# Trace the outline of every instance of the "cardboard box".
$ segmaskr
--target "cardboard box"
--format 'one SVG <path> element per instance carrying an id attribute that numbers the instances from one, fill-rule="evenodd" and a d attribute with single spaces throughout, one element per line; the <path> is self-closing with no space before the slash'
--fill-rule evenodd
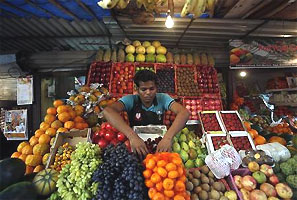
<path id="1" fill-rule="evenodd" d="M 73 131 L 68 132 L 64 133 L 58 133 L 54 142 L 50 150 L 50 155 L 49 157 L 45 168 L 47 169 L 48 168 L 54 163 L 56 153 L 59 147 L 63 145 L 64 143 L 68 142 L 71 146 L 76 147 L 74 146 L 80 142 L 91 142 L 90 138 L 91 132 L 91 128 L 88 128 L 88 129 Z"/>

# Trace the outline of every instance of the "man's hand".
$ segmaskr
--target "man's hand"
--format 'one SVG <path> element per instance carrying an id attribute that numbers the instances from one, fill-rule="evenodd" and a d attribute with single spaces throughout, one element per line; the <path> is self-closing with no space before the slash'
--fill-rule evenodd
<path id="1" fill-rule="evenodd" d="M 166 134 L 159 143 L 157 147 L 157 152 L 171 152 L 172 142 L 172 138 L 170 137 L 166 137 Z"/>
<path id="2" fill-rule="evenodd" d="M 145 157 L 148 153 L 147 147 L 146 146 L 143 140 L 136 134 L 134 135 L 129 139 L 130 141 L 131 147 L 133 152 L 137 154 L 140 159 L 144 159 Z"/>

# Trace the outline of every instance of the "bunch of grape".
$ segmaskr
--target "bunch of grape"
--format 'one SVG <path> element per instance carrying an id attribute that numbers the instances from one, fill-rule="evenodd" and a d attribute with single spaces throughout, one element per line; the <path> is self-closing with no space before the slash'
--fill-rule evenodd
<path id="1" fill-rule="evenodd" d="M 97 195 L 95 199 L 106 200 L 127 200 L 125 199 L 134 200 L 141 200 L 148 199 L 147 194 L 147 190 L 144 184 L 144 179 L 142 173 L 144 169 L 134 154 L 129 152 L 124 144 L 120 144 L 115 147 L 111 145 L 104 149 L 103 158 L 104 162 L 95 172 L 93 176 L 93 181 L 99 182 Z"/>
<path id="2" fill-rule="evenodd" d="M 62 199 L 69 200 L 75 199 L 79 200 L 83 200 L 90 199 L 96 195 L 98 184 L 92 181 L 92 176 L 94 172 L 102 162 L 101 155 L 101 151 L 98 145 L 93 144 L 89 143 L 78 143 L 76 146 L 76 150 L 72 153 L 71 158 L 71 163 L 66 165 L 61 171 L 57 183 L 58 191 L 59 195 Z"/>

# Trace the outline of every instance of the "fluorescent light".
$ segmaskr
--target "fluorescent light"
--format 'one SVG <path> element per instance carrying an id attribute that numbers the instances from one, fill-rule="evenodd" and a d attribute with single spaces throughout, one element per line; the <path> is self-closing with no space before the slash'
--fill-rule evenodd
<path id="1" fill-rule="evenodd" d="M 171 16 L 169 15 L 171 14 L 168 14 L 165 24 L 166 27 L 168 28 L 172 28 L 174 26 L 174 22 Z"/>
<path id="2" fill-rule="evenodd" d="M 282 37 L 293 37 L 293 35 L 289 35 L 286 34 L 282 35 L 280 36 Z"/>
<path id="3" fill-rule="evenodd" d="M 246 77 L 247 73 L 244 71 L 242 71 L 238 74 L 242 77 Z"/>

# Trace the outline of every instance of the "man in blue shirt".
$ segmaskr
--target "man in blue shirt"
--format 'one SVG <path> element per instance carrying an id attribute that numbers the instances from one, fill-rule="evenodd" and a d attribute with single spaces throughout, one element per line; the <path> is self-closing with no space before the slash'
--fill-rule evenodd
<path id="1" fill-rule="evenodd" d="M 119 101 L 112 104 L 104 109 L 104 115 L 108 122 L 118 130 L 126 135 L 130 142 L 132 150 L 140 156 L 145 156 L 148 152 L 148 151 L 144 142 L 133 130 L 130 126 L 136 126 L 147 125 L 151 124 L 156 125 L 162 125 L 163 115 L 166 110 L 170 110 L 176 114 L 176 117 L 173 123 L 157 146 L 157 152 L 167 152 L 171 151 L 172 139 L 184 126 L 189 116 L 189 111 L 173 99 L 168 95 L 163 93 L 157 93 L 157 81 L 156 74 L 148 70 L 142 70 L 137 72 L 134 78 L 134 83 L 135 83 L 138 95 L 128 95 L 120 99 Z M 130 125 L 129 127 L 120 115 L 121 111 L 126 111 L 128 114 Z"/>

